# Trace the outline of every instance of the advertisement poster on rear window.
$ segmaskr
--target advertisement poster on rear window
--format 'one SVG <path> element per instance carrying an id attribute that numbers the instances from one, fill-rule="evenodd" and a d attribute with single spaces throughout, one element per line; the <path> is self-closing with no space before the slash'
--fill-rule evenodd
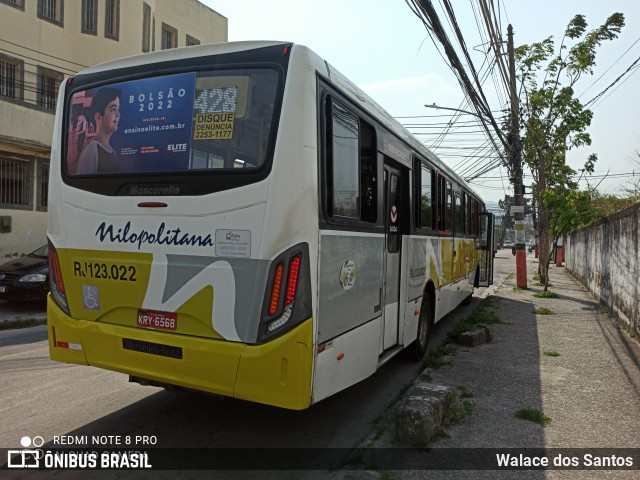
<path id="1" fill-rule="evenodd" d="M 67 154 L 67 172 L 72 175 L 82 175 L 157 172 L 177 172 L 188 170 L 196 73 L 185 73 L 119 83 L 78 92 L 72 95 Z"/>

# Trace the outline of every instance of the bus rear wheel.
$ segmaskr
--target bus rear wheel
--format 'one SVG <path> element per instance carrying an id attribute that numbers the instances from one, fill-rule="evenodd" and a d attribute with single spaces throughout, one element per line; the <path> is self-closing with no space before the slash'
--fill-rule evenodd
<path id="1" fill-rule="evenodd" d="M 418 362 L 423 359 L 427 351 L 428 343 L 432 328 L 432 304 L 430 294 L 424 294 L 420 310 L 420 314 L 418 324 L 417 336 L 416 340 L 409 345 L 406 350 L 407 357 Z"/>

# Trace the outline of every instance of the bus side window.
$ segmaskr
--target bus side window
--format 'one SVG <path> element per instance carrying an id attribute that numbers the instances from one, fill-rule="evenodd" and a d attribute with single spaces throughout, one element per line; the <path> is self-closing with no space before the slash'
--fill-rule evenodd
<path id="1" fill-rule="evenodd" d="M 460 193 L 455 193 L 455 224 L 454 226 L 455 230 L 455 234 L 458 236 L 464 235 L 464 210 L 463 201 L 462 197 Z"/>
<path id="2" fill-rule="evenodd" d="M 445 223 L 446 199 L 446 182 L 445 178 L 438 174 L 437 185 L 437 196 L 438 200 L 437 211 L 437 228 L 440 232 L 445 230 Z"/>
<path id="3" fill-rule="evenodd" d="M 472 204 L 472 198 L 467 194 L 465 194 L 466 200 L 466 230 L 469 235 L 474 235 L 473 225 Z"/>
<path id="4" fill-rule="evenodd" d="M 342 217 L 375 224 L 377 213 L 376 158 L 375 137 L 374 129 L 356 115 L 330 99 L 327 103 L 327 136 L 326 141 L 327 153 L 327 213 L 332 217 Z"/>
<path id="5" fill-rule="evenodd" d="M 418 190 L 416 197 L 418 202 L 417 214 L 417 227 L 432 229 L 433 227 L 433 197 L 434 189 L 432 185 L 432 171 L 427 165 L 423 164 L 420 160 L 416 160 L 416 172 L 418 172 L 418 177 L 416 183 Z"/>

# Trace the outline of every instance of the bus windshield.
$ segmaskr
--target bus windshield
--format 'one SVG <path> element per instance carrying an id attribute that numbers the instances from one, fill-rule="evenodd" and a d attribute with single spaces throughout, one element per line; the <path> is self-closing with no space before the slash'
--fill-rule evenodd
<path id="1" fill-rule="evenodd" d="M 125 176 L 166 173 L 210 172 L 243 169 L 258 169 L 265 164 L 273 119 L 278 83 L 277 71 L 267 68 L 196 71 L 156 76 L 73 91 L 67 104 L 66 175 L 73 177 L 80 177 L 121 174 Z"/>

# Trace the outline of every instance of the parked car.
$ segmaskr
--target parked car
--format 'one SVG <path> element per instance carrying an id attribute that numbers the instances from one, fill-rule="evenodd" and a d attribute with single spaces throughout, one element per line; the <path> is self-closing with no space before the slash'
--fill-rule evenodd
<path id="1" fill-rule="evenodd" d="M 14 302 L 32 300 L 45 301 L 49 288 L 49 266 L 48 245 L 44 245 L 33 252 L 0 265 L 0 299 Z"/>

